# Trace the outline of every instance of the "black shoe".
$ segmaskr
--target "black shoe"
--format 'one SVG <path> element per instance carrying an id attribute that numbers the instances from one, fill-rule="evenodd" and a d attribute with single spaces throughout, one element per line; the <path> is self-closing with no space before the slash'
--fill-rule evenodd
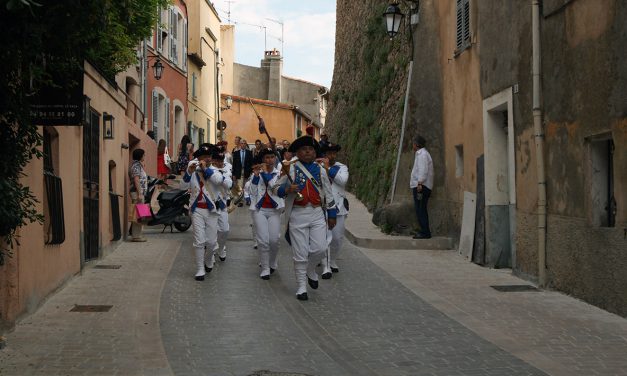
<path id="1" fill-rule="evenodd" d="M 431 237 L 431 235 L 416 234 L 411 238 L 416 239 L 430 239 Z"/>
<path id="2" fill-rule="evenodd" d="M 274 274 L 275 270 L 274 268 L 270 268 L 270 274 Z"/>
<path id="3" fill-rule="evenodd" d="M 205 272 L 209 273 L 210 272 L 211 272 L 213 268 L 208 267 L 206 264 L 204 266 Z"/>
<path id="4" fill-rule="evenodd" d="M 339 272 L 339 268 L 335 268 L 331 267 L 332 274 L 333 273 L 337 273 Z"/>
<path id="5" fill-rule="evenodd" d="M 226 257 L 219 257 L 220 261 L 225 261 L 226 259 Z"/>
<path id="6" fill-rule="evenodd" d="M 266 275 L 259 277 L 264 280 L 268 280 L 270 279 L 270 275 Z"/>
<path id="7" fill-rule="evenodd" d="M 252 248 L 257 249 L 258 249 L 258 246 L 255 246 Z"/>
<path id="8" fill-rule="evenodd" d="M 308 300 L 308 297 L 307 292 L 303 292 L 305 293 L 297 294 L 297 299 L 300 300 L 304 301 Z"/>
<path id="9" fill-rule="evenodd" d="M 323 273 L 321 276 L 322 279 L 330 279 L 332 277 L 332 273 L 330 272 L 326 272 L 328 273 Z"/>
<path id="10" fill-rule="evenodd" d="M 318 281 L 312 279 L 308 277 L 308 283 L 312 289 L 317 289 L 319 284 Z"/>
<path id="11" fill-rule="evenodd" d="M 195 276 L 195 280 L 198 281 L 204 281 L 205 277 L 204 275 L 200 276 Z"/>

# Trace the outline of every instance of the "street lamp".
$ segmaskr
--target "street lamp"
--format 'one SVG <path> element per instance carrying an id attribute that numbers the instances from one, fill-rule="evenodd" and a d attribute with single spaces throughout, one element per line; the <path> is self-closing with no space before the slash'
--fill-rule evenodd
<path id="1" fill-rule="evenodd" d="M 164 67 L 159 57 L 157 55 L 157 57 L 153 65 L 152 65 L 154 77 L 156 80 L 160 80 L 161 79 Z"/>
<path id="2" fill-rule="evenodd" d="M 390 4 L 387 8 L 383 15 L 385 19 L 387 30 L 387 32 L 391 39 L 395 37 L 399 30 L 401 22 L 404 17 L 404 15 L 399 8 L 399 4 L 395 2 Z"/>

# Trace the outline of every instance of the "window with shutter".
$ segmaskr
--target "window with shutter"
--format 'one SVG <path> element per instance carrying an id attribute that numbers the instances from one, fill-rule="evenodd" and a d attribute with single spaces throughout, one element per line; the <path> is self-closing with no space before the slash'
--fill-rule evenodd
<path id="1" fill-rule="evenodd" d="M 197 78 L 195 73 L 192 73 L 192 98 L 195 99 L 197 98 L 196 89 L 196 82 Z"/>
<path id="2" fill-rule="evenodd" d="M 159 98 L 158 93 L 154 90 L 153 89 L 152 98 L 152 126 L 155 137 L 158 141 L 157 135 L 158 133 L 159 105 Z"/>
<path id="3" fill-rule="evenodd" d="M 465 49 L 470 47 L 471 43 L 470 24 L 470 0 L 456 0 L 456 54 L 458 54 Z"/>

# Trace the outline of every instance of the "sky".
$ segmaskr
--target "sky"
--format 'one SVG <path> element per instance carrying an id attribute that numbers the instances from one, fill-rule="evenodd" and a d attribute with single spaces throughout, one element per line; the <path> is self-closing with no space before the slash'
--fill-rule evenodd
<path id="1" fill-rule="evenodd" d="M 269 51 L 275 48 L 283 54 L 283 75 L 309 81 L 329 87 L 331 86 L 334 62 L 336 0 L 230 0 L 231 23 L 235 25 L 235 62 L 246 65 L 259 67 L 264 51 L 264 44 Z M 229 0 L 217 0 L 213 2 L 224 24 L 228 23 Z M 283 23 L 283 51 L 281 51 L 281 38 L 282 29 L 281 25 L 268 19 L 276 20 Z"/>

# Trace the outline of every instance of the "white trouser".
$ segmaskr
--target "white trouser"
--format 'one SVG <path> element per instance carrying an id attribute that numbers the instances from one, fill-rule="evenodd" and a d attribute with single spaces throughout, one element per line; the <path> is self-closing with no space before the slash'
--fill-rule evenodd
<path id="1" fill-rule="evenodd" d="M 306 292 L 306 276 L 314 280 L 318 280 L 318 276 L 314 269 L 324 257 L 328 246 L 327 235 L 327 226 L 322 207 L 314 208 L 310 206 L 303 207 L 293 206 L 289 220 L 289 232 L 290 236 L 296 275 L 296 279 L 298 287 L 297 294 Z"/>
<path id="2" fill-rule="evenodd" d="M 254 246 L 258 246 L 257 239 L 256 229 L 255 224 L 255 219 L 254 221 L 256 210 L 250 210 L 251 217 L 252 221 L 251 225 L 252 237 L 254 244 Z"/>
<path id="3" fill-rule="evenodd" d="M 230 230 L 229 219 L 227 209 L 219 212 L 218 222 L 217 241 L 217 248 L 219 252 L 219 256 L 222 258 L 226 258 L 226 243 L 228 235 Z"/>
<path id="4" fill-rule="evenodd" d="M 336 219 L 336 224 L 331 231 L 331 240 L 326 257 L 323 259 L 322 264 L 324 269 L 323 273 L 331 272 L 331 268 L 338 268 L 336 261 L 341 248 L 342 243 L 344 238 L 345 224 L 346 215 L 338 215 Z"/>
<path id="5" fill-rule="evenodd" d="M 195 251 L 197 270 L 196 276 L 201 276 L 205 275 L 204 267 L 205 255 L 205 247 L 210 253 L 209 257 L 211 258 L 216 242 L 217 244 L 218 214 L 219 213 L 211 212 L 206 209 L 198 208 L 191 214 L 193 234 L 193 246 Z"/>
<path id="6" fill-rule="evenodd" d="M 259 255 L 262 269 L 260 276 L 270 275 L 270 268 L 277 269 L 277 256 L 279 248 L 280 218 L 280 211 L 276 209 L 266 208 L 262 208 L 254 212 L 253 217 L 253 221 L 256 232 Z"/>

